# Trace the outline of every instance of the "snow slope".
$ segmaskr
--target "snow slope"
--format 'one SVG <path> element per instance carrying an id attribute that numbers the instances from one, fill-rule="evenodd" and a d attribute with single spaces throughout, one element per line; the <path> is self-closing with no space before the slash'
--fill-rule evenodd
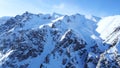
<path id="1" fill-rule="evenodd" d="M 1 17 L 0 20 L 0 25 L 5 23 L 9 18 L 10 20 L 10 17 L 8 17 L 4 16 L 6 17 Z"/>
<path id="2" fill-rule="evenodd" d="M 98 33 L 99 32 L 100 33 L 100 37 L 105 40 L 107 41 L 109 39 L 113 32 L 115 32 L 116 28 L 119 30 L 120 24 L 120 15 L 114 15 L 116 16 L 112 16 L 106 17 L 102 19 L 98 22 L 98 28 L 96 29 Z M 111 40 L 107 42 L 109 43 L 113 41 L 113 39 L 115 39 L 115 37 L 116 37 L 120 34 L 116 33 L 118 34 L 114 34 L 114 37 L 112 36 Z"/>
<path id="3" fill-rule="evenodd" d="M 120 15 L 114 15 L 116 16 L 112 16 L 106 17 L 100 20 L 100 22 L 98 22 L 98 28 L 96 30 L 100 33 L 100 37 L 104 40 L 103 42 L 108 44 L 108 46 L 110 46 L 107 50 L 102 53 L 100 57 L 102 58 L 100 59 L 98 65 L 97 63 L 97 67 L 101 67 L 99 68 L 104 67 L 110 67 L 108 68 L 112 67 L 119 68 L 120 66 L 120 60 L 119 62 L 120 54 L 120 25 L 119 27 L 120 23 Z"/>

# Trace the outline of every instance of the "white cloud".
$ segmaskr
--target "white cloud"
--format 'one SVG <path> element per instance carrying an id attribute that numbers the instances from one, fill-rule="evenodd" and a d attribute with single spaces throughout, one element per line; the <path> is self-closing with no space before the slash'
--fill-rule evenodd
<path id="1" fill-rule="evenodd" d="M 65 4 L 63 3 L 62 3 L 58 5 L 54 5 L 53 8 L 56 9 L 64 9 L 65 8 Z"/>

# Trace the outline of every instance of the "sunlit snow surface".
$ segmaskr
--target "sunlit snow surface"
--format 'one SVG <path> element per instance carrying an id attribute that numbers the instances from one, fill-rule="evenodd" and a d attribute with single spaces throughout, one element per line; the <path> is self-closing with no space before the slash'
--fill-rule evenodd
<path id="1" fill-rule="evenodd" d="M 8 56 L 15 50 L 8 50 L 5 54 L 1 54 L 0 52 L 0 66 L 2 62 L 3 64 L 3 60 L 7 60 L 5 59 L 9 57 Z"/>
<path id="2" fill-rule="evenodd" d="M 100 37 L 105 40 L 106 38 L 107 40 L 107 38 L 115 29 L 116 28 L 120 26 L 120 15 L 115 15 L 117 16 L 113 16 L 105 17 L 98 22 L 98 28 L 96 30 L 100 33 Z"/>

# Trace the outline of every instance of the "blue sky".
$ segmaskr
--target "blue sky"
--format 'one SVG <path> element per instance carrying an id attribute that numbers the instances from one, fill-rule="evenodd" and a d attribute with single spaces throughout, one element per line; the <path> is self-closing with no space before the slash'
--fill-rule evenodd
<path id="1" fill-rule="evenodd" d="M 52 13 L 54 12 L 62 14 L 71 14 L 69 15 L 77 13 L 88 15 L 103 16 L 107 16 L 120 14 L 120 0 L 0 0 L 0 17 L 3 16 L 16 16 L 14 15 L 25 13 L 23 12 L 28 11 L 32 13 Z"/>

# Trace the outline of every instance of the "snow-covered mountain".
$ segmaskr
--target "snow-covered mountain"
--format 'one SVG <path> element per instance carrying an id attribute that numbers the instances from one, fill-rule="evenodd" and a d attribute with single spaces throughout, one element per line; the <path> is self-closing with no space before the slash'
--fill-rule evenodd
<path id="1" fill-rule="evenodd" d="M 112 16 L 106 17 L 100 20 L 100 22 L 98 24 L 98 28 L 96 29 L 100 34 L 101 38 L 103 39 L 103 43 L 111 44 L 110 45 L 110 47 L 105 51 L 103 51 L 105 52 L 101 54 L 101 60 L 100 58 L 99 62 L 97 66 L 99 67 L 100 65 L 100 67 L 105 66 L 107 68 L 111 68 L 109 67 L 116 68 L 120 68 L 120 15 L 114 15 L 116 16 Z"/>
<path id="2" fill-rule="evenodd" d="M 118 68 L 119 66 L 118 60 L 119 60 L 116 55 L 120 56 L 119 55 L 120 48 L 119 47 L 119 26 L 114 26 L 114 24 L 118 24 L 120 23 L 119 19 L 118 21 L 119 16 L 113 16 L 104 18 L 101 19 L 101 18 L 94 16 L 89 17 L 89 18 L 83 15 L 78 14 L 72 15 L 71 16 L 54 13 L 52 15 L 48 14 L 34 14 L 27 12 L 21 15 L 17 15 L 14 17 L 12 17 L 7 20 L 2 24 L 0 24 L 0 68 L 96 68 L 109 67 L 107 66 L 113 67 L 113 66 Z M 117 42 L 115 43 L 111 42 L 110 40 L 114 40 Z M 109 33 L 106 33 L 106 30 L 108 30 L 110 29 Z M 109 63 L 112 59 L 113 62 L 111 64 Z M 112 43 L 107 43 L 108 41 Z M 111 37 L 114 36 L 115 38 Z"/>
<path id="3" fill-rule="evenodd" d="M 5 23 L 9 18 L 10 20 L 10 17 L 6 16 L 2 17 L 0 17 L 0 25 Z"/>

